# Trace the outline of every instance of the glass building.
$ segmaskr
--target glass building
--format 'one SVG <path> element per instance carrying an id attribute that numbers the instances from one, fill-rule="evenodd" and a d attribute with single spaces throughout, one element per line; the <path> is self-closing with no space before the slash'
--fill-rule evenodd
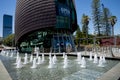
<path id="1" fill-rule="evenodd" d="M 12 16 L 10 15 L 5 15 L 7 14 L 3 15 L 3 38 L 7 37 L 8 35 L 12 34 Z"/>
<path id="2" fill-rule="evenodd" d="M 21 52 L 30 52 L 34 50 L 32 49 L 36 46 L 43 50 L 40 51 L 48 52 L 52 51 L 53 52 L 65 52 L 66 50 L 66 45 L 67 43 L 71 44 L 72 48 L 72 50 L 73 52 L 75 47 L 73 37 L 72 35 L 73 33 L 77 28 L 77 20 L 75 7 L 74 2 L 73 0 L 17 0 L 16 10 L 15 23 L 15 41 L 16 45 Z M 44 47 L 44 51 L 43 49 Z"/>

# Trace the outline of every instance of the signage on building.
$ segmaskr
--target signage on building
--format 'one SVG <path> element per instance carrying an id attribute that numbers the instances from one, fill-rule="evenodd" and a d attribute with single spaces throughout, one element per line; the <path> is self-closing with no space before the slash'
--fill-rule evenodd
<path id="1" fill-rule="evenodd" d="M 67 6 L 61 4 L 57 5 L 58 9 L 57 7 L 58 11 L 58 15 L 63 16 L 71 17 L 70 16 L 70 10 Z"/>
<path id="2" fill-rule="evenodd" d="M 64 15 L 65 16 L 69 16 L 70 15 L 70 11 L 66 8 L 62 7 L 60 9 L 60 13 Z"/>

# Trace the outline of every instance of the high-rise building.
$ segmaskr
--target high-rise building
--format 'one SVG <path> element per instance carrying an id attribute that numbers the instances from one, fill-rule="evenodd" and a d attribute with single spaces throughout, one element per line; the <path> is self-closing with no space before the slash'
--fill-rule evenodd
<path id="1" fill-rule="evenodd" d="M 75 6 L 73 0 L 17 0 L 16 12 L 15 21 L 15 41 L 16 45 L 19 49 L 19 50 L 24 52 L 25 51 L 32 51 L 35 46 L 42 48 L 44 47 L 44 51 L 49 52 L 50 50 L 50 49 L 54 52 L 61 52 L 66 51 L 66 46 L 69 42 L 69 45 L 71 45 L 71 50 L 74 50 L 75 45 L 74 44 L 73 35 L 72 37 L 73 32 L 77 29 L 77 20 Z"/>
<path id="2" fill-rule="evenodd" d="M 12 34 L 12 16 L 10 15 L 5 15 L 7 14 L 3 15 L 3 38 L 7 37 L 8 35 Z"/>

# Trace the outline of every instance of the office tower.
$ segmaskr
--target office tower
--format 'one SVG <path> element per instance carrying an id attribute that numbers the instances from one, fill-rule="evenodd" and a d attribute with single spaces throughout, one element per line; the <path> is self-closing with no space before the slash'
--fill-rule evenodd
<path id="1" fill-rule="evenodd" d="M 10 15 L 5 15 L 7 14 L 3 15 L 3 38 L 7 37 L 8 35 L 12 34 L 12 16 Z"/>

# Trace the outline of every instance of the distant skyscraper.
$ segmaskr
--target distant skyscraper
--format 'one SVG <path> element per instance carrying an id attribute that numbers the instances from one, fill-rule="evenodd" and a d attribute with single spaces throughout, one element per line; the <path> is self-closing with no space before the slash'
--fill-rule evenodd
<path id="1" fill-rule="evenodd" d="M 8 35 L 12 34 L 12 16 L 10 15 L 5 15 L 7 14 L 3 15 L 3 38 L 7 37 Z"/>

